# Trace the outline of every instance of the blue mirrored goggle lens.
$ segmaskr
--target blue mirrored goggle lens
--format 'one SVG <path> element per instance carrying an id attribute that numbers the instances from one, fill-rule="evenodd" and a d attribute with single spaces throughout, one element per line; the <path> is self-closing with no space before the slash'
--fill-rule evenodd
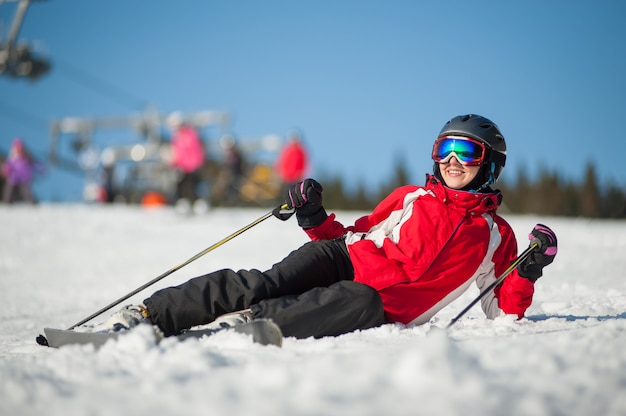
<path id="1" fill-rule="evenodd" d="M 447 159 L 451 153 L 454 153 L 460 163 L 467 165 L 479 165 L 483 162 L 484 154 L 484 146 L 480 143 L 467 138 L 453 137 L 444 137 L 437 140 L 433 148 L 433 159 L 437 162 L 441 162 Z"/>

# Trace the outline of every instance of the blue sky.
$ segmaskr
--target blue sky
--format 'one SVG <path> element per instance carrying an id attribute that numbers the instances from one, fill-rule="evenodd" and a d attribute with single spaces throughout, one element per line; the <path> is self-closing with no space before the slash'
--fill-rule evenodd
<path id="1" fill-rule="evenodd" d="M 30 147 L 43 155 L 49 147 L 49 121 L 67 116 L 90 117 L 140 114 L 149 103 L 160 111 L 213 109 L 230 111 L 234 117 L 232 131 L 241 138 L 285 133 L 298 127 L 304 134 L 314 165 L 313 175 L 338 174 L 351 184 L 359 182 L 377 184 L 389 177 L 399 156 L 405 160 L 414 182 L 419 183 L 431 169 L 430 150 L 435 137 L 446 121 L 457 114 L 478 113 L 496 121 L 507 139 L 509 157 L 503 177 L 513 179 L 521 168 L 531 177 L 543 168 L 559 172 L 564 179 L 581 180 L 586 162 L 595 162 L 600 180 L 626 186 L 626 140 L 620 136 L 626 117 L 626 24 L 626 3 L 622 1 L 286 1 L 109 1 L 49 0 L 31 4 L 19 35 L 49 56 L 55 68 L 35 83 L 0 76 L 0 150 L 6 150 L 13 137 L 23 135 Z M 41 199 L 80 199 L 81 178 L 54 168 L 35 188 Z M 0 16 L 5 36 L 16 4 L 1 3 Z M 77 78 L 75 68 L 93 78 Z"/>

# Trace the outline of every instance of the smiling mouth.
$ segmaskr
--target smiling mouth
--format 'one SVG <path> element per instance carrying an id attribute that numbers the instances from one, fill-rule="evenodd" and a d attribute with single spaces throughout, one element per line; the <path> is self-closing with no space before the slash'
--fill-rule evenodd
<path id="1" fill-rule="evenodd" d="M 447 172 L 446 173 L 452 176 L 456 176 L 461 175 L 465 172 L 464 171 L 455 169 L 449 169 L 445 171 Z"/>

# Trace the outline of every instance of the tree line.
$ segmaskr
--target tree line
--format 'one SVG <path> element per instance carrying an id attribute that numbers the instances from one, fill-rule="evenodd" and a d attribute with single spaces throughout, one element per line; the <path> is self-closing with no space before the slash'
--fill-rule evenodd
<path id="1" fill-rule="evenodd" d="M 501 190 L 503 197 L 501 212 L 508 212 L 516 214 L 534 214 L 538 215 L 599 218 L 626 218 L 626 189 L 614 183 L 600 185 L 594 164 L 590 161 L 586 166 L 582 181 L 567 180 L 556 172 L 543 168 L 534 179 L 529 178 L 525 169 L 519 169 L 514 180 L 499 179 L 496 188 Z M 396 187 L 409 183 L 422 184 L 411 181 L 406 165 L 402 160 L 397 160 L 394 172 L 390 178 L 376 189 L 363 183 L 359 183 L 354 190 L 347 190 L 342 179 L 336 176 L 322 175 L 321 180 L 324 186 L 324 205 L 330 209 L 339 210 L 371 210 Z"/>

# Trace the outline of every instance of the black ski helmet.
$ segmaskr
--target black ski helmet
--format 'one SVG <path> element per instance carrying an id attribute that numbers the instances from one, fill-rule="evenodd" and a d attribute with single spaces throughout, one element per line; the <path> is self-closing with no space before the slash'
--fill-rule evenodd
<path id="1" fill-rule="evenodd" d="M 468 114 L 454 117 L 445 124 L 439 133 L 438 137 L 454 135 L 469 137 L 477 140 L 485 144 L 487 150 L 481 171 L 477 177 L 480 182 L 479 187 L 484 187 L 496 182 L 500 175 L 505 164 L 506 158 L 506 143 L 504 138 L 497 125 L 490 120 L 482 116 L 473 114 Z M 437 163 L 435 163 L 435 172 L 436 176 L 440 177 L 439 169 Z M 469 189 L 477 189 L 473 187 Z"/>

